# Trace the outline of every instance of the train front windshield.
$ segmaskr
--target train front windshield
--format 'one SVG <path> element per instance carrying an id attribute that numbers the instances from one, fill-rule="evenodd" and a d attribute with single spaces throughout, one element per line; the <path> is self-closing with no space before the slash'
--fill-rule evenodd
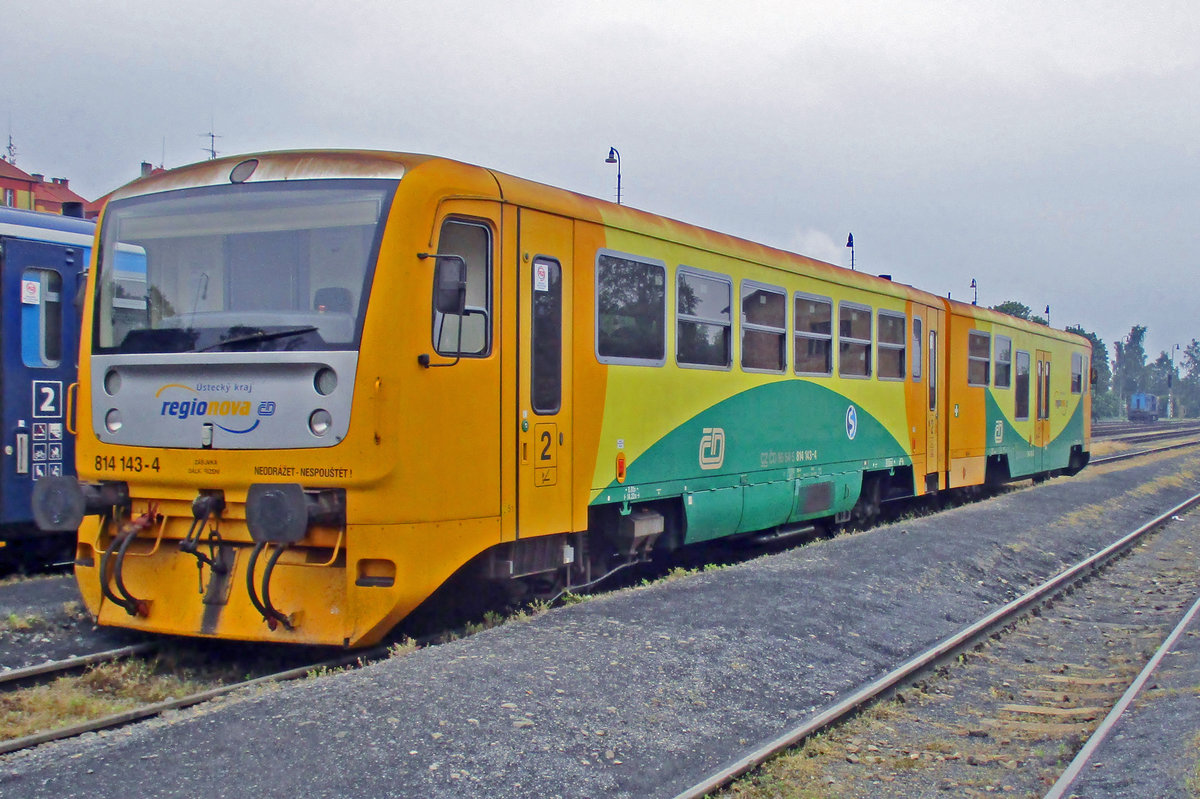
<path id="1" fill-rule="evenodd" d="M 188 189 L 115 201 L 107 208 L 101 241 L 93 347 L 96 353 L 180 353 L 184 352 L 340 350 L 357 348 L 383 223 L 396 182 L 371 180 L 312 180 Z"/>

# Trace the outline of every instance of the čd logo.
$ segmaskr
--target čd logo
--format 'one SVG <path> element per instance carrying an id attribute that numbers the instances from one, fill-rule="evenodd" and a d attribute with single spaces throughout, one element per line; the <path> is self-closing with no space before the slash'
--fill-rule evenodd
<path id="1" fill-rule="evenodd" d="M 699 463 L 701 468 L 705 470 L 713 470 L 718 469 L 723 465 L 725 448 L 725 433 L 723 428 L 704 428 L 699 449 Z"/>

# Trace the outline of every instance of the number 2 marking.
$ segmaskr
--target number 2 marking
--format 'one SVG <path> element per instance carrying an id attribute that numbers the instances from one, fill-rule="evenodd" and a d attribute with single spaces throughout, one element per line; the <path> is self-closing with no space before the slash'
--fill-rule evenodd
<path id="1" fill-rule="evenodd" d="M 541 460 L 550 460 L 551 458 L 550 454 L 549 454 L 552 443 L 552 438 L 551 434 L 548 430 L 544 430 L 540 436 L 544 444 L 540 457 Z"/>
<path id="2" fill-rule="evenodd" d="M 58 381 L 32 381 L 32 414 L 34 418 L 62 418 L 62 384 Z"/>

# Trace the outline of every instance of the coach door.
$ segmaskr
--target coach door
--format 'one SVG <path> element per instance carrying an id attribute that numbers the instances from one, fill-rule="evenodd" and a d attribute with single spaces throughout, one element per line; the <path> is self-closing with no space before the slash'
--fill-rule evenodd
<path id="1" fill-rule="evenodd" d="M 73 441 L 67 430 L 67 395 L 77 373 L 78 319 L 72 300 L 77 273 L 83 268 L 84 249 L 55 244 L 9 239 L 3 242 L 2 270 L 3 368 L 4 381 L 3 404 L 4 452 L 2 474 L 3 496 L 1 521 L 6 523 L 32 521 L 29 500 L 33 481 L 48 475 L 74 474 Z"/>
<path id="2" fill-rule="evenodd" d="M 1037 449 L 1035 456 L 1037 469 L 1042 470 L 1043 464 L 1044 449 L 1050 442 L 1050 409 L 1051 395 L 1050 388 L 1051 366 L 1051 356 L 1049 352 L 1038 350 L 1036 354 L 1036 383 L 1035 392 L 1036 406 L 1034 436 L 1034 445 Z"/>
<path id="3" fill-rule="evenodd" d="M 518 428 L 518 490 L 517 537 L 526 537 L 571 531 L 572 439 L 571 390 L 571 264 L 573 232 L 571 220 L 523 209 L 519 213 L 518 281 L 519 339 L 518 404 L 516 424 Z"/>
<path id="4" fill-rule="evenodd" d="M 927 477 L 927 488 L 932 489 L 948 487 L 943 478 L 947 468 L 942 410 L 944 403 L 945 368 L 941 354 L 942 333 L 941 328 L 942 312 L 931 309 L 926 317 L 927 333 L 928 372 L 927 383 L 927 439 L 926 443 L 927 473 L 931 475 L 937 475 L 935 483 Z"/>

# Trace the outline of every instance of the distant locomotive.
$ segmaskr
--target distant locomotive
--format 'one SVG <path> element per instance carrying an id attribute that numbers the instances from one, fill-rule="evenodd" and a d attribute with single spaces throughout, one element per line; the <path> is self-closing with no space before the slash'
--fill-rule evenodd
<path id="1" fill-rule="evenodd" d="M 38 483 L 39 522 L 49 529 L 80 530 L 75 569 L 85 602 L 101 624 L 188 635 L 355 646 L 376 642 L 452 576 L 541 589 L 589 584 L 623 565 L 697 542 L 810 523 L 830 525 L 873 516 L 885 501 L 1024 477 L 1076 472 L 1088 462 L 1090 437 L 1089 342 L 1078 336 L 761 245 L 463 163 L 427 156 L 372 152 L 277 152 L 209 161 L 141 180 L 113 194 L 103 217 L 85 313 L 79 395 L 79 476 Z"/>
<path id="2" fill-rule="evenodd" d="M 1150 393 L 1137 393 L 1130 396 L 1127 405 L 1127 417 L 1129 421 L 1153 422 L 1158 420 L 1160 416 L 1160 405 L 1158 396 Z"/>
<path id="3" fill-rule="evenodd" d="M 3 464 L 0 468 L 0 565 L 39 564 L 46 558 L 71 559 L 74 538 L 63 533 L 49 536 L 35 527 L 30 502 L 34 482 L 43 477 L 74 475 L 74 440 L 67 429 L 69 393 L 76 377 L 79 319 L 75 299 L 90 258 L 95 223 L 79 219 L 0 207 L 0 359 L 0 419 L 4 432 Z"/>

